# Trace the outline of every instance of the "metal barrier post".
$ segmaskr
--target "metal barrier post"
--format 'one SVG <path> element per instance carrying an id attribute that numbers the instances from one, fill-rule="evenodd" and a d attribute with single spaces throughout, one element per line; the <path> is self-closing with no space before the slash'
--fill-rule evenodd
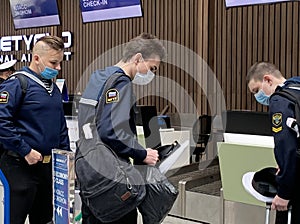
<path id="1" fill-rule="evenodd" d="M 3 202 L 4 208 L 4 224 L 10 224 L 10 190 L 9 185 L 6 178 L 1 170 L 0 171 L 0 181 L 2 184 L 4 188 L 4 198 Z"/>

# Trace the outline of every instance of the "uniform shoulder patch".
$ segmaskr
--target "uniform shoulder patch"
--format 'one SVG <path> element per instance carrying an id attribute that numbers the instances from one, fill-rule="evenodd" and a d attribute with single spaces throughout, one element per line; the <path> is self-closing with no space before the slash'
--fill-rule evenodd
<path id="1" fill-rule="evenodd" d="M 107 89 L 106 96 L 106 103 L 114 103 L 119 101 L 119 93 L 117 89 L 109 89 L 108 91 Z"/>
<path id="2" fill-rule="evenodd" d="M 2 91 L 0 94 L 0 103 L 8 103 L 9 95 L 10 94 L 6 91 Z"/>
<path id="3" fill-rule="evenodd" d="M 274 115 L 273 113 L 272 120 L 272 131 L 276 133 L 280 132 L 282 129 L 282 113 L 275 113 Z"/>

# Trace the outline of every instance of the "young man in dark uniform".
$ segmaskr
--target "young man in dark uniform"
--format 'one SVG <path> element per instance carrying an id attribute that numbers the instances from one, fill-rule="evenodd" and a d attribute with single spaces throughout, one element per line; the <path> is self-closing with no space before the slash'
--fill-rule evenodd
<path id="1" fill-rule="evenodd" d="M 249 70 L 247 76 L 247 80 L 249 89 L 254 95 L 258 102 L 264 105 L 268 105 L 274 139 L 275 146 L 274 150 L 275 156 L 278 166 L 277 180 L 278 186 L 278 191 L 272 202 L 272 209 L 279 211 L 286 211 L 289 205 L 292 205 L 292 224 L 300 224 L 300 171 L 299 158 L 297 155 L 298 144 L 297 137 L 298 133 L 294 130 L 298 128 L 291 126 L 291 121 L 295 120 L 295 104 L 286 98 L 278 95 L 271 96 L 273 93 L 282 89 L 287 88 L 291 84 L 300 84 L 300 77 L 294 77 L 286 80 L 277 68 L 272 64 L 265 62 L 261 62 L 253 65 Z M 293 89 L 294 94 L 300 94 L 300 89 Z M 287 223 L 286 219 L 280 223 Z"/>
<path id="2" fill-rule="evenodd" d="M 155 165 L 158 159 L 158 151 L 151 149 L 146 149 L 138 143 L 136 136 L 135 113 L 134 109 L 135 103 L 132 87 L 132 83 L 144 85 L 149 83 L 154 77 L 154 73 L 159 67 L 161 61 L 165 56 L 165 49 L 157 38 L 149 34 L 142 34 L 127 43 L 121 61 L 114 66 L 102 70 L 98 70 L 93 73 L 84 93 L 80 101 L 78 114 L 80 135 L 85 135 L 84 131 L 95 116 L 95 109 L 102 91 L 103 86 L 106 80 L 112 75 L 117 73 L 121 74 L 103 96 L 105 99 L 105 104 L 100 116 L 96 116 L 98 133 L 102 141 L 113 149 L 119 157 L 129 162 L 129 158 L 133 159 L 136 164 L 144 164 Z M 83 204 L 82 208 L 83 220 L 83 224 L 102 224 L 101 220 L 99 220 L 92 214 L 87 205 Z M 135 209 L 117 220 L 110 224 L 137 224 L 137 210 Z M 109 206 L 109 201 L 106 205 Z"/>
<path id="3" fill-rule="evenodd" d="M 39 39 L 33 48 L 32 55 L 32 61 L 29 67 L 25 66 L 19 72 L 24 74 L 27 82 L 26 94 L 22 93 L 21 84 L 17 77 L 13 76 L 0 85 L 0 142 L 3 143 L 5 151 L 0 162 L 0 168 L 8 181 L 10 188 L 10 224 L 24 224 L 27 215 L 29 215 L 30 224 L 41 224 L 52 223 L 53 210 L 52 195 L 52 173 L 51 152 L 53 148 L 57 148 L 65 150 L 70 150 L 68 132 L 65 121 L 61 95 L 60 91 L 56 85 L 52 80 L 58 73 L 61 68 L 60 64 L 63 59 L 63 54 L 64 44 L 61 38 L 53 36 L 46 36 Z"/>

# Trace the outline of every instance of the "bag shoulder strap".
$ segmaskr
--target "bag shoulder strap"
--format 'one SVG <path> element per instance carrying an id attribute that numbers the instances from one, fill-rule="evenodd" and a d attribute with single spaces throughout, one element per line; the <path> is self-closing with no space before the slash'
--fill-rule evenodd
<path id="1" fill-rule="evenodd" d="M 99 115 L 103 109 L 104 108 L 104 104 L 105 94 L 118 78 L 122 76 L 128 76 L 123 73 L 115 73 L 110 76 L 109 77 L 106 81 L 104 85 L 103 89 L 96 108 L 96 113 L 94 119 L 94 123 L 96 123 L 96 115 Z"/>
<path id="2" fill-rule="evenodd" d="M 22 72 L 17 72 L 13 74 L 10 76 L 15 76 L 19 81 L 21 86 L 22 92 L 22 99 L 24 99 L 25 95 L 26 95 L 28 83 L 27 78 L 26 78 L 24 73 Z"/>
<path id="3" fill-rule="evenodd" d="M 298 124 L 298 129 L 300 129 L 300 84 L 292 84 L 288 86 L 288 88 L 281 89 L 281 90 L 276 92 L 271 96 L 276 95 L 278 95 L 286 98 L 293 102 L 295 106 L 295 112 L 294 110 L 296 122 L 297 126 Z M 297 155 L 300 159 L 300 137 L 298 137 L 297 140 L 298 144 Z"/>
<path id="4" fill-rule="evenodd" d="M 96 119 L 97 115 L 102 115 L 99 113 L 101 113 L 104 107 L 104 104 L 105 94 L 107 91 L 119 77 L 123 76 L 127 76 L 123 73 L 115 73 L 110 76 L 107 79 L 104 84 L 102 88 L 102 92 L 99 98 L 98 102 L 95 106 L 95 111 L 92 119 L 87 123 L 81 127 L 79 128 L 83 129 L 81 131 L 86 134 L 84 134 L 84 138 L 91 138 L 92 136 L 92 134 L 90 134 L 96 126 Z M 87 130 L 83 130 L 86 128 L 87 128 Z M 89 125 L 86 127 L 84 126 Z"/>
<path id="5" fill-rule="evenodd" d="M 300 124 L 300 88 L 300 84 L 291 84 L 293 85 L 289 85 L 288 88 L 285 88 L 278 91 L 273 94 L 272 93 L 272 97 L 276 95 L 282 96 L 282 97 L 286 98 L 295 104 L 295 114 L 298 125 Z M 298 90 L 299 92 L 297 92 Z"/>

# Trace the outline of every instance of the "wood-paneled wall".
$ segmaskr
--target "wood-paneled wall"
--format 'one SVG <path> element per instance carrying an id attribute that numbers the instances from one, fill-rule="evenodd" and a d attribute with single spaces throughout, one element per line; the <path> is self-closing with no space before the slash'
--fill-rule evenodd
<path id="1" fill-rule="evenodd" d="M 281 3 L 240 7 L 226 9 L 223 1 L 213 0 L 213 4 L 215 4 L 215 26 L 214 30 L 215 34 L 214 55 L 213 53 L 214 63 L 210 65 L 212 66 L 222 87 L 226 103 L 226 109 L 244 109 L 258 111 L 266 111 L 267 108 L 257 103 L 252 95 L 247 89 L 246 78 L 247 71 L 252 64 L 258 61 L 268 61 L 277 65 L 283 74 L 287 77 L 296 76 L 300 74 L 300 47 L 299 43 L 300 39 L 299 32 L 300 2 Z"/>
<path id="2" fill-rule="evenodd" d="M 138 100 L 140 104 L 151 105 L 156 105 L 160 112 L 167 105 L 171 106 L 169 112 L 173 112 L 177 111 L 194 113 L 194 105 L 198 104 L 204 114 L 207 112 L 207 104 L 200 105 L 206 100 L 201 90 L 187 72 L 180 68 L 176 62 L 186 65 L 185 52 L 189 49 L 206 59 L 208 55 L 208 47 L 206 43 L 208 39 L 208 15 L 208 0 L 201 1 L 195 0 L 188 0 L 184 1 L 176 0 L 146 0 L 142 1 L 143 13 L 143 17 L 111 21 L 107 21 L 82 24 L 80 9 L 72 0 L 64 0 L 61 7 L 69 12 L 62 16 L 62 30 L 73 30 L 75 39 L 73 63 L 65 63 L 67 73 L 72 75 L 72 80 L 68 81 L 74 93 L 82 92 L 90 74 L 97 68 L 102 68 L 105 66 L 115 64 L 120 58 L 122 51 L 120 47 L 116 48 L 115 47 L 125 43 L 142 32 L 148 32 L 154 34 L 162 40 L 170 41 L 166 44 L 168 49 L 168 60 L 174 63 L 165 62 L 157 73 L 157 77 L 162 77 L 166 79 L 157 80 L 145 87 L 136 88 Z M 186 90 L 192 100 L 185 100 L 186 95 L 182 89 Z M 174 46 L 173 42 L 180 46 Z M 170 58 L 176 58 L 175 62 Z"/>
<path id="3" fill-rule="evenodd" d="M 299 14 L 300 4 L 296 2 L 282 3 L 232 8 L 226 9 L 223 0 L 142 0 L 143 17 L 83 24 L 78 0 L 58 0 L 60 13 L 61 25 L 41 28 L 15 30 L 13 24 L 10 11 L 9 0 L 1 0 L 0 27 L 0 37 L 12 35 L 27 35 L 48 32 L 55 35 L 60 35 L 62 31 L 71 31 L 73 35 L 73 46 L 67 50 L 72 52 L 71 60 L 62 62 L 61 78 L 66 78 L 69 94 L 79 94 L 83 91 L 91 73 L 96 69 L 115 64 L 120 58 L 123 44 L 142 32 L 149 32 L 163 40 L 168 51 L 168 58 L 162 65 L 157 75 L 157 79 L 149 85 L 141 88 L 136 88 L 138 100 L 140 104 L 156 105 L 159 112 L 167 105 L 171 106 L 169 112 L 193 113 L 204 114 L 213 113 L 224 108 L 229 109 L 242 109 L 262 111 L 267 109 L 256 103 L 253 97 L 247 89 L 245 78 L 248 69 L 254 62 L 264 60 L 275 63 L 287 77 L 299 74 L 300 66 L 299 62 L 300 56 Z M 0 54 L 15 54 L 18 58 L 23 52 L 0 52 Z M 18 63 L 18 68 L 29 63 Z"/>

